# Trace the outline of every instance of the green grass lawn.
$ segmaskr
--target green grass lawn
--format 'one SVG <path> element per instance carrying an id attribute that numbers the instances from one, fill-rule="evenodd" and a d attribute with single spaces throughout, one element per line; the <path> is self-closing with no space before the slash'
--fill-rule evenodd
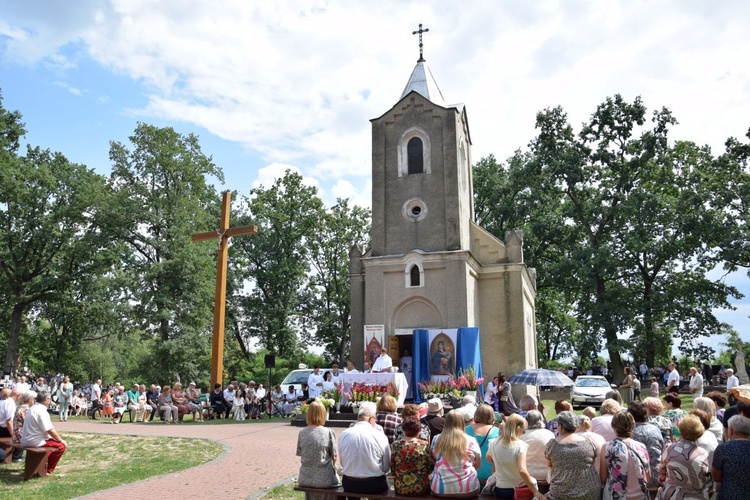
<path id="1" fill-rule="evenodd" d="M 224 448 L 215 442 L 199 439 L 124 436 L 118 435 L 64 432 L 64 437 L 69 447 L 59 463 L 54 475 L 44 478 L 36 477 L 27 482 L 23 481 L 24 462 L 0 465 L 0 498 L 27 499 L 49 498 L 66 499 L 160 475 L 190 468 L 212 460 L 220 455 Z"/>

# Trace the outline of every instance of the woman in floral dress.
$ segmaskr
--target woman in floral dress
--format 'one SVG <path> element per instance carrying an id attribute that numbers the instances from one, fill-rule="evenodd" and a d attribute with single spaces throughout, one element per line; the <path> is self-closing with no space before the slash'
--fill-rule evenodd
<path id="1" fill-rule="evenodd" d="M 396 441 L 392 444 L 391 463 L 391 472 L 394 476 L 394 485 L 396 494 L 404 496 L 424 496 L 430 493 L 430 476 L 435 465 L 435 461 L 430 449 L 429 443 L 419 438 L 420 433 L 423 427 L 419 420 L 413 416 L 407 416 L 400 425 L 403 432 L 403 438 Z"/>
<path id="2" fill-rule="evenodd" d="M 645 445 L 632 439 L 635 423 L 633 416 L 626 412 L 620 411 L 613 416 L 611 425 L 616 435 L 615 439 L 608 441 L 605 445 L 601 454 L 600 477 L 603 485 L 602 500 L 649 500 L 648 484 L 650 480 L 649 457 Z"/>
<path id="3" fill-rule="evenodd" d="M 335 433 L 329 428 L 325 427 L 327 409 L 318 401 L 313 401 L 308 407 L 306 418 L 307 426 L 299 432 L 297 442 L 296 455 L 300 457 L 301 461 L 297 482 L 299 486 L 317 488 L 334 488 L 339 486 L 339 479 L 336 472 L 337 450 L 337 442 Z"/>
<path id="4" fill-rule="evenodd" d="M 674 443 L 669 444 L 663 451 L 659 467 L 659 483 L 664 484 L 658 489 L 657 500 L 692 500 L 705 500 L 709 499 L 706 484 L 709 467 L 708 452 L 699 446 L 696 442 L 704 432 L 704 428 L 699 418 L 689 414 L 679 423 L 681 439 Z"/>

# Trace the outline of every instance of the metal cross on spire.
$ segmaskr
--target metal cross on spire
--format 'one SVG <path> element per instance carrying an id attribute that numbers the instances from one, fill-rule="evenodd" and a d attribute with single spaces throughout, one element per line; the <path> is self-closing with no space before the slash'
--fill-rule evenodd
<path id="1" fill-rule="evenodd" d="M 419 34 L 419 44 L 420 56 L 418 60 L 418 62 L 424 62 L 425 60 L 423 57 L 423 49 L 422 34 L 427 32 L 430 30 L 427 28 L 422 29 L 422 25 L 420 22 L 419 27 L 418 31 L 413 31 L 412 35 Z"/>

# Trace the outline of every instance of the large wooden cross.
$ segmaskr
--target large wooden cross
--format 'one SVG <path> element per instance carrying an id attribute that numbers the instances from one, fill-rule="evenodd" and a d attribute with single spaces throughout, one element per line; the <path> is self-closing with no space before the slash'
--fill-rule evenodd
<path id="1" fill-rule="evenodd" d="M 215 295 L 212 353 L 211 358 L 211 378 L 209 390 L 213 390 L 214 384 L 223 382 L 223 358 L 226 288 L 227 263 L 228 257 L 228 241 L 230 237 L 257 233 L 257 225 L 229 228 L 231 196 L 230 191 L 225 191 L 223 195 L 219 230 L 194 234 L 191 240 L 195 242 L 219 239 Z"/>

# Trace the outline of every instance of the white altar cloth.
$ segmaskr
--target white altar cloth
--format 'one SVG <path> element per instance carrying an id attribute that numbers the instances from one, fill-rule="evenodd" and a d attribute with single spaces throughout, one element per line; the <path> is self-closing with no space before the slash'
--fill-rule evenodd
<path id="1" fill-rule="evenodd" d="M 378 385 L 385 385 L 392 381 L 394 382 L 399 393 L 398 401 L 398 405 L 403 406 L 408 388 L 408 383 L 404 374 L 399 372 L 394 373 L 342 373 L 343 389 L 344 393 L 351 391 L 352 384 L 356 383 Z"/>

